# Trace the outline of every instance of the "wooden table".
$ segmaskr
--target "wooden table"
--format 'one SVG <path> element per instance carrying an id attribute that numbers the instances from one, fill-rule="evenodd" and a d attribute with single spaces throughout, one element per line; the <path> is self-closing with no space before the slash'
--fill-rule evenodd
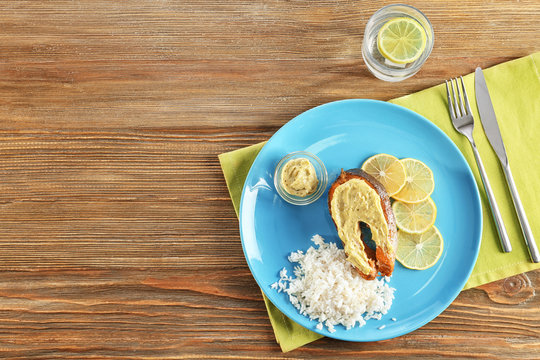
<path id="1" fill-rule="evenodd" d="M 369 16 L 388 1 L 243 1 L 239 0 L 141 1 L 80 0 L 76 1 L 7 1 L 0 6 L 0 358 L 78 359 L 83 358 L 128 359 L 198 358 L 433 358 L 540 358 L 540 270 L 462 292 L 450 307 L 430 323 L 408 335 L 377 343 L 353 343 L 323 339 L 286 354 L 279 352 L 260 293 L 243 256 L 236 218 L 216 155 L 268 139 L 282 125 L 305 109 L 330 101 L 347 98 L 391 99 L 441 83 L 444 79 L 471 72 L 477 66 L 487 67 L 540 50 L 540 7 L 538 0 L 486 2 L 480 0 L 436 2 L 427 0 L 409 2 L 424 11 L 433 24 L 436 38 L 432 55 L 417 76 L 398 84 L 382 82 L 371 76 L 361 58 L 362 31 Z"/>

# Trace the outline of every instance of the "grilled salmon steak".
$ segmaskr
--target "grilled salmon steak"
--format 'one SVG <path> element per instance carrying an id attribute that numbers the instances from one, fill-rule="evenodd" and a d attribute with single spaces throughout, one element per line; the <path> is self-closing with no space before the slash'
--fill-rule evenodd
<path id="1" fill-rule="evenodd" d="M 328 195 L 328 204 L 330 213 L 344 247 L 347 259 L 365 280 L 374 280 L 379 273 L 383 276 L 390 276 L 393 272 L 395 260 L 395 251 L 397 244 L 397 232 L 394 215 L 391 206 L 389 197 L 383 185 L 370 175 L 359 169 L 352 169 L 342 172 L 330 188 Z M 362 229 L 365 225 L 370 228 L 375 249 L 370 248 L 362 235 Z"/>

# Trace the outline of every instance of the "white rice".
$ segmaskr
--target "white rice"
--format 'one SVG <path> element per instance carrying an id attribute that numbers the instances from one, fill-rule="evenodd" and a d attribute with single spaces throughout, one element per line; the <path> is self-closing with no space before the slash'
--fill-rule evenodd
<path id="1" fill-rule="evenodd" d="M 356 326 L 362 327 L 368 319 L 381 319 L 382 315 L 387 313 L 391 306 L 395 289 L 388 286 L 389 277 L 367 281 L 357 273 L 346 259 L 344 251 L 338 248 L 335 243 L 325 243 L 321 236 L 316 235 L 311 239 L 318 248 L 311 247 L 304 253 L 300 250 L 291 253 L 288 258 L 291 263 L 299 263 L 294 268 L 294 277 L 287 275 L 287 271 L 284 267 L 279 273 L 279 280 L 271 285 L 272 289 L 286 293 L 291 304 L 297 308 L 302 315 L 318 321 L 317 329 L 322 330 L 324 324 L 330 333 L 335 332 L 335 326 L 341 324 L 348 330 Z"/>

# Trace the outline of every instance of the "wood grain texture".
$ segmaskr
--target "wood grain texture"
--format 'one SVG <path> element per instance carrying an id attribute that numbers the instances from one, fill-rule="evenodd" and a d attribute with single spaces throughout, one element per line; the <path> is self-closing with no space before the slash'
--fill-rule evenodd
<path id="1" fill-rule="evenodd" d="M 373 1 L 104 1 L 4 1 L 0 7 L 0 359 L 33 359 L 300 358 L 498 358 L 535 359 L 540 355 L 540 271 L 532 272 L 462 292 L 449 308 L 429 324 L 404 337 L 376 343 L 350 343 L 325 338 L 283 355 L 275 342 L 259 289 L 248 270 L 241 247 L 237 222 L 216 155 L 268 139 L 282 125 L 302 111 L 325 102 L 346 98 L 393 99 L 440 83 L 445 79 L 526 55 L 540 49 L 537 25 L 540 20 L 540 3 L 535 0 L 509 1 L 411 1 L 431 19 L 435 30 L 435 46 L 431 56 L 417 76 L 398 84 L 383 83 L 370 75 L 361 58 L 360 49 L 365 22 L 374 11 L 389 2 Z"/>

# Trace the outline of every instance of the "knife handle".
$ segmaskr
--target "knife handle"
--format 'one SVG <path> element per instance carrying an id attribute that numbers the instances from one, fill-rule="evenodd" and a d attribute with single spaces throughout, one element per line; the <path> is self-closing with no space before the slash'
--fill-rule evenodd
<path id="1" fill-rule="evenodd" d="M 526 215 L 520 199 L 519 194 L 515 185 L 512 174 L 510 168 L 507 163 L 506 166 L 502 166 L 504 171 L 507 183 L 510 190 L 515 209 L 519 220 L 524 238 L 529 250 L 529 252 L 532 262 L 536 263 L 540 263 L 540 254 L 538 249 L 531 229 Z"/>
<path id="2" fill-rule="evenodd" d="M 495 197 L 493 193 L 485 170 L 478 151 L 474 142 L 471 142 L 472 147 L 475 158 L 481 177 L 483 184 L 487 194 L 493 217 L 497 230 L 501 244 L 502 250 L 505 252 L 512 252 L 512 247 L 503 222 Z"/>

